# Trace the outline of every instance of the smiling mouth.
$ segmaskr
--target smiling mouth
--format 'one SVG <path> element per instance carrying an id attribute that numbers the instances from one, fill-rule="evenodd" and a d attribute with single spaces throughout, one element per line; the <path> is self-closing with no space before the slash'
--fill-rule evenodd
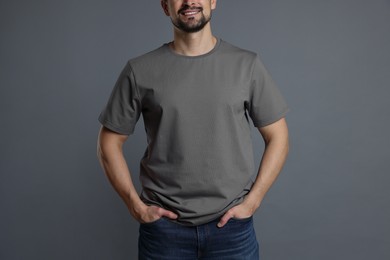
<path id="1" fill-rule="evenodd" d="M 187 16 L 193 16 L 202 11 L 202 8 L 201 8 L 197 7 L 199 8 L 185 8 L 184 10 L 180 10 L 180 12 L 178 12 L 182 15 Z"/>
<path id="2" fill-rule="evenodd" d="M 180 13 L 185 16 L 193 16 L 200 12 L 201 11 L 188 11 Z"/>

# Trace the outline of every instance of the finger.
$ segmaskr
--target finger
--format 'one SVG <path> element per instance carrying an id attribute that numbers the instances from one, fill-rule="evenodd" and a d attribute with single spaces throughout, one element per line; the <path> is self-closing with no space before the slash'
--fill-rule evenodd
<path id="1" fill-rule="evenodd" d="M 164 217 L 162 216 L 172 219 L 177 219 L 178 217 L 178 215 L 171 211 L 163 209 L 161 209 L 160 212 L 161 215 L 159 216 Z"/>
<path id="2" fill-rule="evenodd" d="M 217 225 L 220 228 L 222 228 L 229 220 L 232 216 L 228 211 L 223 217 L 222 217 Z"/>

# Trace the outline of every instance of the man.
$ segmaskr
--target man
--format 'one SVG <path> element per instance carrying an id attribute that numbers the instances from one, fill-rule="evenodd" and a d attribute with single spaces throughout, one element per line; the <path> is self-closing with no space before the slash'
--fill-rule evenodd
<path id="1" fill-rule="evenodd" d="M 98 154 L 102 166 L 112 185 L 125 202 L 132 216 L 140 223 L 139 238 L 139 259 L 259 259 L 258 245 L 253 227 L 252 216 L 281 170 L 288 152 L 288 131 L 284 117 L 287 111 L 285 102 L 256 54 L 235 47 L 212 35 L 210 21 L 217 0 L 161 0 L 162 8 L 173 24 L 174 40 L 153 51 L 129 61 L 120 75 L 106 107 L 99 117 L 102 127 L 99 135 Z M 141 113 L 144 121 L 148 145 L 141 163 L 140 178 L 143 192 L 138 195 L 131 179 L 131 175 L 122 152 L 122 146 L 132 132 Z M 255 172 L 250 134 L 250 119 L 259 130 L 265 142 L 265 150 L 254 182 L 252 177 Z"/>

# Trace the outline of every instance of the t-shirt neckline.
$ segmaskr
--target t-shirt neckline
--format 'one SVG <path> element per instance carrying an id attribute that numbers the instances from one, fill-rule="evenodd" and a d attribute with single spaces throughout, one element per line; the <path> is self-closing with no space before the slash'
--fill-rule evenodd
<path id="1" fill-rule="evenodd" d="M 171 49 L 169 45 L 171 43 L 165 43 L 164 46 L 170 54 L 171 54 L 178 57 L 182 58 L 191 59 L 195 59 L 202 58 L 208 56 L 212 54 L 217 50 L 220 45 L 221 41 L 221 39 L 217 37 L 217 41 L 214 47 L 208 52 L 204 54 L 194 56 L 190 56 L 184 55 L 177 53 Z"/>

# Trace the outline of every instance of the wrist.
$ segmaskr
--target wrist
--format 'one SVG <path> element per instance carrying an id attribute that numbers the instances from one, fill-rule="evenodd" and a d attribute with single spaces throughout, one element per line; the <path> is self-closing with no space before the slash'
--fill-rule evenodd
<path id="1" fill-rule="evenodd" d="M 134 193 L 130 193 L 126 202 L 127 206 L 132 213 L 134 212 L 135 213 L 138 215 L 140 215 L 146 207 L 146 206 L 139 196 L 136 192 L 132 192 Z"/>
<path id="2" fill-rule="evenodd" d="M 254 212 L 259 208 L 262 200 L 259 196 L 255 196 L 253 193 L 249 193 L 246 197 L 243 203 L 245 204 Z"/>

